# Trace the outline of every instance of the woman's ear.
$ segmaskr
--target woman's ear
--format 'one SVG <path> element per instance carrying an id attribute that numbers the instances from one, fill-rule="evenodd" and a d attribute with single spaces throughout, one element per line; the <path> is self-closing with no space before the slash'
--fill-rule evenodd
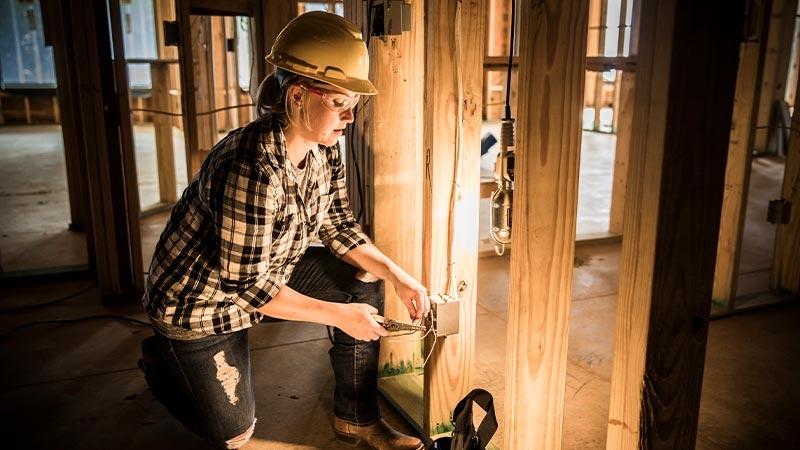
<path id="1" fill-rule="evenodd" d="M 301 87 L 296 85 L 295 85 L 290 88 L 290 97 L 295 105 L 300 105 L 300 104 L 302 97 Z"/>

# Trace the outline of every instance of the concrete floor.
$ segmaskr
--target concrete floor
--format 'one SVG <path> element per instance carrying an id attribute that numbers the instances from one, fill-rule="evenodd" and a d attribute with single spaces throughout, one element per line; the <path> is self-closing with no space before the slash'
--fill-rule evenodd
<path id="1" fill-rule="evenodd" d="M 6 435 L 0 447 L 11 449 L 201 449 L 207 446 L 182 428 L 150 395 L 136 364 L 141 339 L 150 333 L 138 304 L 103 305 L 93 279 L 53 279 L 35 284 L 5 282 L 0 290 L 0 400 L 0 420 Z M 711 321 L 696 448 L 707 450 L 800 449 L 796 431 L 800 425 L 800 389 L 796 381 L 800 365 L 800 305 L 785 303 Z M 324 327 L 308 324 L 279 323 L 256 327 L 251 334 L 253 373 L 257 380 L 258 424 L 254 436 L 244 449 L 352 449 L 336 441 L 329 426 L 333 384 L 326 353 L 329 345 Z M 620 244 L 612 240 L 588 240 L 577 245 L 573 286 L 562 448 L 567 449 L 604 449 L 613 347 Z M 54 219 L 37 222 L 31 204 L 54 213 L 58 201 L 49 196 L 66 186 L 49 187 L 25 150 L 6 156 L 25 147 L 23 135 L 13 135 L 11 145 L 2 140 L 17 129 L 0 126 L 0 247 L 5 267 L 44 255 L 56 260 L 69 252 L 57 245 L 69 239 L 43 228 Z M 479 260 L 475 385 L 494 393 L 500 428 L 493 442 L 503 449 L 508 272 L 509 256 L 486 256 Z M 773 158 L 755 159 L 739 288 L 743 304 L 775 300 L 766 290 L 775 231 L 764 219 L 765 199 L 773 199 L 782 173 L 782 162 Z M 163 213 L 142 219 L 143 250 L 146 262 L 166 217 Z M 385 401 L 383 410 L 389 422 L 409 433 L 415 430 Z M 29 138 L 34 148 L 46 147 L 42 134 Z M 586 162 L 581 174 L 607 172 Z M 602 140 L 592 134 L 584 142 L 594 142 L 601 153 Z"/>

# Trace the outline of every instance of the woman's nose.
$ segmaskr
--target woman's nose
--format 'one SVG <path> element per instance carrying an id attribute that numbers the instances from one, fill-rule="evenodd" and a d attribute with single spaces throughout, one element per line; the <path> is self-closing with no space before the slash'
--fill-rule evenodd
<path id="1" fill-rule="evenodd" d="M 342 112 L 341 116 L 340 117 L 345 121 L 351 124 L 354 120 L 354 110 L 355 106 L 352 108 L 350 108 Z"/>

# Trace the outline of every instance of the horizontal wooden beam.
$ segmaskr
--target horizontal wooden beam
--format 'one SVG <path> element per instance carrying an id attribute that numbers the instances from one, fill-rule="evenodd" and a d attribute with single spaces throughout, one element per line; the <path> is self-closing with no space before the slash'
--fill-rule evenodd
<path id="1" fill-rule="evenodd" d="M 635 72 L 636 68 L 636 57 L 618 57 L 596 56 L 586 57 L 586 70 L 597 72 L 603 72 L 611 70 L 617 70 L 629 72 Z"/>
<path id="2" fill-rule="evenodd" d="M 508 67 L 508 56 L 488 56 L 483 58 L 483 66 L 485 70 L 506 70 Z M 519 57 L 512 57 L 512 65 L 515 69 L 519 63 Z"/>
<path id="3" fill-rule="evenodd" d="M 586 70 L 597 72 L 603 72 L 611 70 L 617 70 L 631 72 L 636 71 L 636 56 L 630 56 L 610 57 L 604 56 L 592 56 L 586 58 Z M 490 56 L 484 58 L 483 66 L 485 70 L 507 70 L 508 66 L 508 56 Z M 512 67 L 517 69 L 519 61 L 518 57 L 512 57 Z"/>
<path id="4" fill-rule="evenodd" d="M 190 0 L 189 11 L 191 15 L 236 16 L 253 16 L 252 0 L 227 0 L 224 2 L 217 0 Z"/>

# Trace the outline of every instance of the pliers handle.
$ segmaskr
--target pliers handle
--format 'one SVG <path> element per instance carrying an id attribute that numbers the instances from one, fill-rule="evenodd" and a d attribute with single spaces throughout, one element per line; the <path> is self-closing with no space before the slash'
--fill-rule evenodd
<path id="1" fill-rule="evenodd" d="M 388 331 L 427 331 L 427 328 L 421 325 L 408 324 L 396 321 L 392 319 L 385 318 L 379 315 L 373 315 L 373 318 L 380 324 Z"/>

